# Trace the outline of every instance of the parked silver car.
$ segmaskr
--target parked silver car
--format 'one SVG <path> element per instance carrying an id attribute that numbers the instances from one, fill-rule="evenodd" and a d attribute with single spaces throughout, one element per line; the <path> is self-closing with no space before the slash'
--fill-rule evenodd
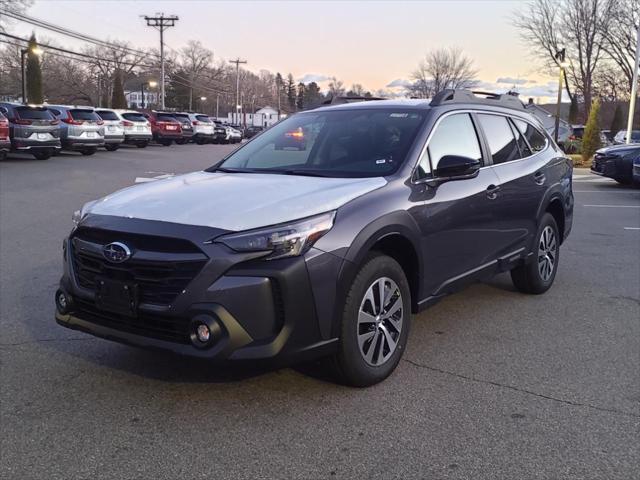
<path id="1" fill-rule="evenodd" d="M 139 148 L 144 148 L 149 144 L 152 139 L 152 134 L 151 125 L 143 113 L 132 110 L 119 109 L 121 110 L 114 110 L 118 115 L 122 121 L 124 136 L 124 143 L 136 145 Z"/>
<path id="2" fill-rule="evenodd" d="M 109 151 L 116 151 L 125 139 L 124 134 L 124 130 L 121 119 L 115 111 L 110 109 L 98 108 L 96 112 L 104 122 L 105 134 L 104 133 L 105 149 Z"/>
<path id="3" fill-rule="evenodd" d="M 78 151 L 84 155 L 91 155 L 95 153 L 98 147 L 104 146 L 104 122 L 95 112 L 94 107 L 86 106 L 48 105 L 46 106 L 61 123 L 60 137 L 62 146 L 64 150 Z"/>

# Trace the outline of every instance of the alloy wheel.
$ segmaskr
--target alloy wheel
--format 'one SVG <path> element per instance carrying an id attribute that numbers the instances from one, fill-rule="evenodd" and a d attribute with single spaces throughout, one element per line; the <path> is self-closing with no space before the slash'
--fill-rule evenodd
<path id="1" fill-rule="evenodd" d="M 541 279 L 546 282 L 551 278 L 554 270 L 557 258 L 557 244 L 555 232 L 552 227 L 547 225 L 543 230 L 539 240 L 538 263 L 538 269 Z"/>
<path id="2" fill-rule="evenodd" d="M 403 301 L 400 289 L 394 281 L 386 276 L 373 282 L 367 290 L 361 303 L 358 314 L 357 335 L 359 350 L 365 361 L 371 366 L 379 366 L 385 363 L 395 352 L 401 334 L 403 322 Z"/>

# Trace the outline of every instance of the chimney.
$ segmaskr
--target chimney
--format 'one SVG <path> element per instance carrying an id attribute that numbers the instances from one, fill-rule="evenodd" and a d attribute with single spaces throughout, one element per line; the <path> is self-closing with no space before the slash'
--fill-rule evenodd
<path id="1" fill-rule="evenodd" d="M 534 98 L 529 97 L 531 98 L 528 99 L 528 104 L 531 105 L 535 104 L 534 103 Z"/>

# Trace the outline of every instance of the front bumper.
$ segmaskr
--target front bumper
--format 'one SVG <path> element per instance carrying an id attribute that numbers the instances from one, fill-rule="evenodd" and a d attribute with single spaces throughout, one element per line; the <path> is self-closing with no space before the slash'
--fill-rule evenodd
<path id="1" fill-rule="evenodd" d="M 95 291 L 80 284 L 74 248 L 85 249 L 85 245 L 74 241 L 74 233 L 65 242 L 65 270 L 59 287 L 70 299 L 70 310 L 56 313 L 56 322 L 62 326 L 134 346 L 164 350 L 195 357 L 225 360 L 276 359 L 308 359 L 331 353 L 338 342 L 329 335 L 328 315 L 332 312 L 332 292 L 324 286 L 335 282 L 342 260 L 332 255 L 313 249 L 304 257 L 267 261 L 257 259 L 255 255 L 237 254 L 218 244 L 204 244 L 203 240 L 212 238 L 216 233 L 207 228 L 183 226 L 182 232 L 207 256 L 206 263 L 178 296 L 168 305 L 139 304 L 135 318 L 107 312 L 97 307 Z M 115 224 L 127 225 L 128 233 L 162 227 L 163 223 L 132 219 L 118 219 Z M 197 323 L 206 323 L 215 334 L 213 342 L 204 347 L 194 339 L 193 332 Z M 83 221 L 82 229 L 88 225 L 101 226 L 106 220 L 113 229 L 110 217 L 90 216 Z M 135 261 L 136 250 L 130 261 Z"/>

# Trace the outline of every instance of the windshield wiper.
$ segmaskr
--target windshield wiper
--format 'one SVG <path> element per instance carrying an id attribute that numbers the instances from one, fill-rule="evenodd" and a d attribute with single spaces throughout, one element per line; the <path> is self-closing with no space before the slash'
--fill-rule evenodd
<path id="1" fill-rule="evenodd" d="M 288 175 L 311 176 L 316 177 L 331 177 L 327 173 L 315 170 L 299 169 L 270 169 L 266 171 L 279 174 Z"/>
<path id="2" fill-rule="evenodd" d="M 263 171 L 256 169 L 233 168 L 222 167 L 216 167 L 214 171 L 216 172 L 231 173 L 263 173 Z"/>

